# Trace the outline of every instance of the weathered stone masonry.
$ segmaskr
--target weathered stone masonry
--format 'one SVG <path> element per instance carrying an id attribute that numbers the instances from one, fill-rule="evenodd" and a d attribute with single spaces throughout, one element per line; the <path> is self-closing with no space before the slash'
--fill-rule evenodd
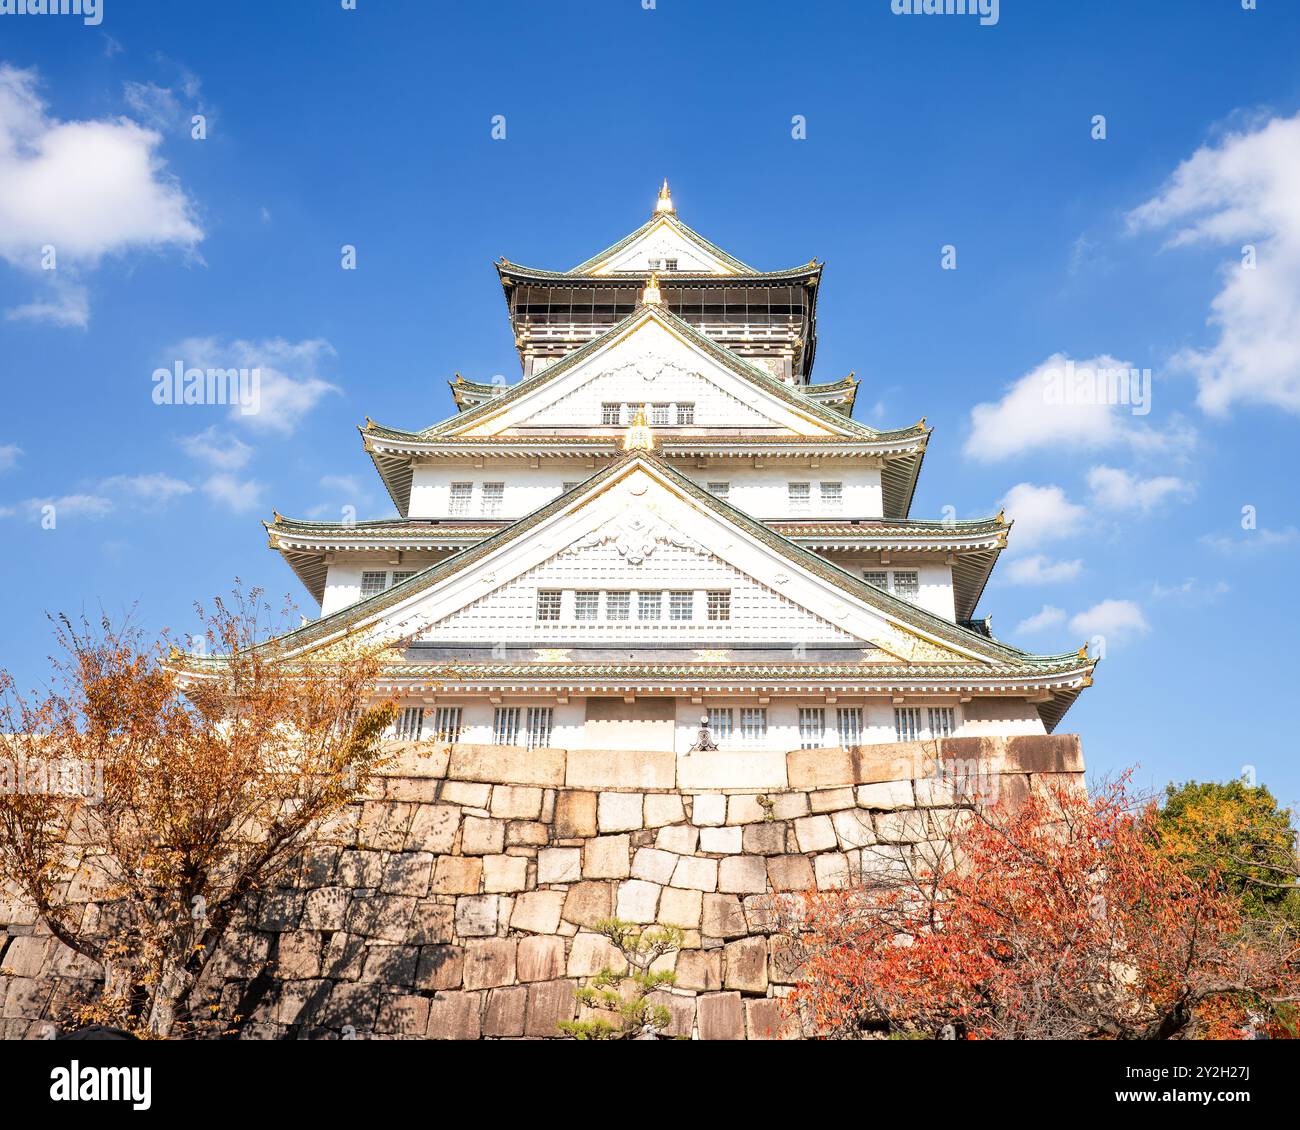
<path id="1" fill-rule="evenodd" d="M 933 742 L 775 753 L 639 753 L 459 745 L 405 750 L 370 790 L 372 798 L 347 808 L 306 853 L 284 887 L 263 893 L 244 924 L 212 961 L 204 986 L 243 1038 L 547 1038 L 576 1013 L 575 991 L 588 976 L 622 959 L 592 927 L 606 917 L 677 925 L 687 930 L 686 948 L 662 961 L 676 972 L 676 988 L 662 995 L 674 1018 L 667 1034 L 705 1039 L 765 1039 L 782 1034 L 781 997 L 796 976 L 780 939 L 765 932 L 764 909 L 771 892 L 833 887 L 852 873 L 893 869 L 955 810 L 943 765 L 976 765 L 1009 804 L 1048 779 L 1081 784 L 1083 763 L 1076 735 L 954 739 Z M 0 1038 L 39 1038 L 96 985 L 99 969 L 53 939 L 15 902 L 0 901 Z M 90 898 L 74 881 L 69 898 Z"/>

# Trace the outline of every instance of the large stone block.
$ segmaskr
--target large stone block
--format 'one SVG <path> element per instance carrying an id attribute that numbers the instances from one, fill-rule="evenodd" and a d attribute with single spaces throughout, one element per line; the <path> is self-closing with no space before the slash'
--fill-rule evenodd
<path id="1" fill-rule="evenodd" d="M 788 787 L 786 756 L 780 751 L 729 751 L 699 752 L 679 755 L 677 761 L 677 785 L 684 790 L 701 789 L 783 789 Z"/>
<path id="2" fill-rule="evenodd" d="M 685 820 L 685 812 L 681 796 L 675 793 L 646 793 L 644 804 L 644 823 L 647 828 L 657 828 L 667 825 L 679 823 Z"/>
<path id="3" fill-rule="evenodd" d="M 700 851 L 715 854 L 731 854 L 740 853 L 742 846 L 742 829 L 738 826 L 728 826 L 724 827 L 705 827 L 700 829 Z"/>
<path id="4" fill-rule="evenodd" d="M 661 990 L 648 995 L 647 1000 L 652 1003 L 666 1008 L 670 1015 L 670 1023 L 660 1031 L 660 1036 L 669 1039 L 690 1039 L 693 1033 L 696 1007 L 695 997 L 685 994 Z"/>
<path id="5" fill-rule="evenodd" d="M 406 1038 L 420 1038 L 425 1035 L 428 1025 L 429 1000 L 421 995 L 396 994 L 381 998 L 375 1028 L 378 1033 L 391 1034 Z"/>
<path id="6" fill-rule="evenodd" d="M 427 899 L 418 901 L 412 919 L 407 939 L 410 944 L 427 945 L 450 942 L 453 936 L 454 924 L 454 903 L 442 903 Z"/>
<path id="7" fill-rule="evenodd" d="M 449 780 L 443 786 L 441 797 L 446 803 L 477 810 L 487 810 L 490 800 L 492 787 L 489 783 Z"/>
<path id="8" fill-rule="evenodd" d="M 678 862 L 678 856 L 672 853 L 648 847 L 637 849 L 632 861 L 631 873 L 633 877 L 662 885 L 668 883 Z"/>
<path id="9" fill-rule="evenodd" d="M 808 856 L 791 854 L 767 857 L 766 862 L 770 884 L 774 892 L 810 890 L 815 886 L 814 869 Z"/>
<path id="10" fill-rule="evenodd" d="M 4 955 L 3 968 L 14 977 L 35 978 L 41 974 L 54 942 L 49 937 L 33 936 L 20 936 L 12 939 Z"/>
<path id="11" fill-rule="evenodd" d="M 521 747 L 458 744 L 451 749 L 449 777 L 471 781 L 549 787 L 557 787 L 564 784 L 566 756 L 564 750 L 547 748 L 525 749 Z"/>
<path id="12" fill-rule="evenodd" d="M 338 872 L 340 885 L 352 888 L 378 888 L 383 881 L 385 854 L 377 851 L 348 849 L 340 851 Z M 312 884 L 316 886 L 325 884 Z"/>
<path id="13" fill-rule="evenodd" d="M 569 977 L 591 977 L 607 968 L 620 973 L 626 971 L 627 963 L 621 952 L 603 935 L 583 931 L 574 936 L 568 958 L 567 973 Z"/>
<path id="14" fill-rule="evenodd" d="M 300 980 L 315 979 L 321 977 L 321 935 L 316 931 L 283 931 L 279 936 L 276 962 L 276 973 L 283 980 Z"/>
<path id="15" fill-rule="evenodd" d="M 852 871 L 848 854 L 841 852 L 831 852 L 814 856 L 814 868 L 816 876 L 816 884 L 819 891 L 843 887 L 848 885 L 852 876 Z"/>
<path id="16" fill-rule="evenodd" d="M 501 895 L 462 896 L 456 900 L 455 921 L 456 933 L 462 937 L 483 937 L 496 935 L 498 927 Z"/>
<path id="17" fill-rule="evenodd" d="M 459 989 L 463 982 L 464 950 L 461 946 L 441 945 L 430 945 L 421 948 L 414 987 L 426 990 L 440 990 Z"/>
<path id="18" fill-rule="evenodd" d="M 382 851 L 400 851 L 404 845 L 416 806 L 412 804 L 375 801 L 363 802 L 358 832 L 360 846 Z"/>
<path id="19" fill-rule="evenodd" d="M 603 792 L 599 794 L 598 811 L 598 826 L 601 834 L 638 830 L 643 827 L 643 793 Z"/>
<path id="20" fill-rule="evenodd" d="M 786 834 L 788 826 L 784 821 L 766 821 L 743 826 L 742 849 L 746 854 L 765 855 L 783 854 L 786 849 Z"/>
<path id="21" fill-rule="evenodd" d="M 794 820 L 794 831 L 800 853 L 809 853 L 826 850 L 837 846 L 838 842 L 834 827 L 829 816 L 823 815 L 814 815 Z"/>
<path id="22" fill-rule="evenodd" d="M 328 999 L 317 1018 L 322 1026 L 335 1029 L 352 1029 L 359 1033 L 366 1033 L 373 1030 L 378 1010 L 381 993 L 376 983 L 336 983 L 331 991 Z"/>
<path id="23" fill-rule="evenodd" d="M 745 1000 L 746 1033 L 749 1040 L 772 1040 L 798 1038 L 798 1025 L 795 1019 L 786 1015 L 782 1001 L 777 997 Z"/>
<path id="24" fill-rule="evenodd" d="M 366 949 L 366 955 L 361 980 L 380 982 L 385 988 L 410 987 L 416 978 L 419 947 L 398 945 L 368 945 Z"/>
<path id="25" fill-rule="evenodd" d="M 849 785 L 854 783 L 853 763 L 848 751 L 837 747 L 790 751 L 786 756 L 789 788 L 800 790 L 811 790 L 825 787 Z"/>
<path id="26" fill-rule="evenodd" d="M 744 825 L 769 820 L 770 802 L 764 795 L 761 799 L 766 803 L 760 803 L 760 794 L 743 793 L 727 796 L 727 825 Z"/>
<path id="27" fill-rule="evenodd" d="M 614 884 L 606 882 L 583 882 L 569 887 L 562 913 L 563 920 L 581 927 L 594 927 L 599 921 L 612 918 L 614 909 Z"/>
<path id="28" fill-rule="evenodd" d="M 486 1037 L 506 1038 L 523 1036 L 528 990 L 526 986 L 521 986 L 494 988 L 488 994 L 482 1022 L 482 1035 Z"/>
<path id="29" fill-rule="evenodd" d="M 538 883 L 543 885 L 552 884 L 565 884 L 579 881 L 582 877 L 582 852 L 580 848 L 550 848 L 541 850 L 538 855 Z"/>
<path id="30" fill-rule="evenodd" d="M 513 983 L 516 979 L 516 940 L 511 938 L 472 940 L 466 943 L 463 968 L 463 983 L 466 990 L 490 988 Z"/>
<path id="31" fill-rule="evenodd" d="M 385 893 L 423 897 L 428 893 L 434 856 L 426 852 L 403 852 L 390 855 L 384 870 L 381 890 Z"/>
<path id="32" fill-rule="evenodd" d="M 662 888 L 657 884 L 637 879 L 630 879 L 619 884 L 617 899 L 616 917 L 625 921 L 644 924 L 653 923 L 656 919 L 659 895 Z"/>
<path id="33" fill-rule="evenodd" d="M 302 929 L 335 931 L 343 929 L 351 897 L 349 890 L 343 887 L 323 887 L 308 893 L 305 900 L 301 922 Z"/>
<path id="34" fill-rule="evenodd" d="M 566 790 L 557 793 L 554 823 L 556 836 L 561 839 L 578 838 L 587 838 L 595 835 L 597 830 L 597 794 L 593 792 Z"/>
<path id="35" fill-rule="evenodd" d="M 493 787 L 490 808 L 492 816 L 499 819 L 537 820 L 541 812 L 543 794 L 540 788 L 497 784 Z"/>
<path id="36" fill-rule="evenodd" d="M 696 930 L 700 927 L 702 912 L 702 892 L 695 890 L 684 890 L 665 886 L 661 894 L 657 920 L 660 924 L 679 927 L 685 930 Z"/>
<path id="37" fill-rule="evenodd" d="M 523 846 L 538 847 L 545 846 L 550 840 L 550 825 L 537 821 L 512 821 L 506 824 L 506 848 Z"/>
<path id="38" fill-rule="evenodd" d="M 630 875 L 630 841 L 627 834 L 600 836 L 590 840 L 584 845 L 583 872 L 584 878 L 624 878 Z"/>
<path id="39" fill-rule="evenodd" d="M 354 897 L 349 907 L 347 922 L 348 932 L 370 938 L 399 943 L 407 938 L 416 902 L 412 896 L 371 895 Z"/>
<path id="40" fill-rule="evenodd" d="M 516 961 L 517 967 L 517 977 L 520 982 L 530 982 L 557 979 L 565 976 L 566 966 L 564 938 L 556 936 L 534 936 L 521 939 L 518 945 Z"/>
<path id="41" fill-rule="evenodd" d="M 430 1001 L 427 1035 L 429 1039 L 452 1040 L 478 1040 L 481 1034 L 480 1014 L 482 994 L 477 992 L 438 992 Z"/>
<path id="42" fill-rule="evenodd" d="M 504 849 L 505 825 L 503 821 L 473 816 L 465 816 L 462 829 L 462 854 L 466 856 L 475 856 L 501 853 Z"/>
<path id="43" fill-rule="evenodd" d="M 840 846 L 845 849 L 857 848 L 874 843 L 877 838 L 870 814 L 862 809 L 854 808 L 836 812 L 830 815 Z"/>
<path id="44" fill-rule="evenodd" d="M 656 848 L 682 855 L 692 855 L 697 849 L 699 830 L 688 823 L 659 828 L 656 839 Z"/>
<path id="45" fill-rule="evenodd" d="M 709 892 L 717 890 L 718 864 L 716 860 L 698 857 L 684 856 L 679 859 L 670 884 L 683 889 L 693 889 Z"/>
<path id="46" fill-rule="evenodd" d="M 703 994 L 697 1000 L 697 1015 L 700 1040 L 741 1040 L 745 1039 L 742 1000 L 739 992 L 717 992 Z"/>
<path id="47" fill-rule="evenodd" d="M 703 793 L 692 797 L 692 811 L 691 822 L 698 827 L 723 825 L 726 820 L 727 799 L 725 795 L 713 793 Z"/>
<path id="48" fill-rule="evenodd" d="M 529 933 L 552 934 L 558 929 L 562 909 L 567 893 L 562 890 L 541 890 L 518 895 L 510 920 L 511 929 Z"/>
<path id="49" fill-rule="evenodd" d="M 438 854 L 450 853 L 453 849 L 460 821 L 460 812 L 456 807 L 447 804 L 419 805 L 412 819 L 405 846 L 409 850 L 420 850 Z"/>
<path id="50" fill-rule="evenodd" d="M 851 807 L 855 804 L 854 790 L 851 786 L 817 791 L 809 794 L 809 803 L 812 814 L 833 812 L 834 810 Z"/>
<path id="51" fill-rule="evenodd" d="M 561 1035 L 558 1027 L 561 1022 L 572 1020 L 576 1011 L 575 984 L 572 980 L 563 979 L 528 985 L 527 1014 L 525 1034 L 534 1037 L 555 1037 Z"/>
<path id="52" fill-rule="evenodd" d="M 483 888 L 486 893 L 513 893 L 525 890 L 527 885 L 528 858 L 524 856 L 502 855 L 483 856 Z"/>
<path id="53" fill-rule="evenodd" d="M 701 931 L 705 936 L 724 939 L 744 936 L 747 932 L 747 923 L 738 897 L 730 894 L 705 894 L 703 900 L 703 909 Z"/>
<path id="54" fill-rule="evenodd" d="M 589 750 L 574 750 L 569 752 L 567 776 L 564 782 L 569 788 L 602 790 L 623 789 L 654 790 L 672 790 L 676 783 L 676 756 L 673 752 Z"/>
<path id="55" fill-rule="evenodd" d="M 856 790 L 856 802 L 858 806 L 867 809 L 887 811 L 909 808 L 914 804 L 913 786 L 910 780 L 859 785 Z"/>
<path id="56" fill-rule="evenodd" d="M 676 968 L 676 985 L 680 988 L 704 992 L 715 991 L 722 988 L 722 951 L 718 949 L 709 950 L 693 949 L 679 952 Z"/>
<path id="57" fill-rule="evenodd" d="M 719 865 L 718 888 L 719 892 L 746 894 L 761 893 L 766 890 L 767 872 L 764 858 L 760 856 L 737 856 L 721 860 Z"/>
<path id="58" fill-rule="evenodd" d="M 437 858 L 434 870 L 431 888 L 432 892 L 438 894 L 475 894 L 479 891 L 483 869 L 483 861 L 478 858 L 468 858 L 457 856 L 444 855 Z"/>
<path id="59" fill-rule="evenodd" d="M 768 953 L 766 939 L 760 937 L 742 939 L 727 944 L 723 950 L 724 974 L 724 987 L 752 993 L 765 993 L 768 985 L 767 968 Z"/>

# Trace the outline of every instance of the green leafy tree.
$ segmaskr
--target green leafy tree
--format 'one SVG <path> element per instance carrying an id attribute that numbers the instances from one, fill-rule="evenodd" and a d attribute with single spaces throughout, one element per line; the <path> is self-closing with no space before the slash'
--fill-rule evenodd
<path id="1" fill-rule="evenodd" d="M 651 967 L 662 957 L 683 947 L 684 933 L 680 928 L 671 926 L 650 928 L 616 919 L 606 919 L 596 923 L 595 930 L 606 937 L 625 959 L 628 968 L 625 973 L 606 967 L 590 979 L 588 986 L 577 991 L 578 1002 L 596 1013 L 590 1019 L 560 1023 L 560 1029 L 577 1040 L 653 1039 L 672 1022 L 668 1007 L 649 999 L 654 993 L 675 983 L 675 974 L 670 971 L 652 972 Z"/>

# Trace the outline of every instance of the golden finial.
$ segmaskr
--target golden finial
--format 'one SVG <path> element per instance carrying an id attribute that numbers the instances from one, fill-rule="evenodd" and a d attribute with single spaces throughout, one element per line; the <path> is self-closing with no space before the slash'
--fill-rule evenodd
<path id="1" fill-rule="evenodd" d="M 277 525 L 282 521 L 282 516 L 277 510 L 273 509 L 273 524 Z"/>
<path id="2" fill-rule="evenodd" d="M 924 429 L 926 425 L 926 417 L 922 416 L 916 426 L 919 429 Z"/>
<path id="3" fill-rule="evenodd" d="M 659 192 L 657 201 L 654 210 L 654 214 L 674 214 L 675 210 L 670 193 L 667 179 L 665 178 Z"/>
<path id="4" fill-rule="evenodd" d="M 652 450 L 654 446 L 654 436 L 645 416 L 644 407 L 638 407 L 637 413 L 633 421 L 627 430 L 622 446 L 624 451 L 643 450 Z"/>
<path id="5" fill-rule="evenodd" d="M 661 303 L 661 294 L 656 273 L 652 271 L 646 286 L 643 291 L 641 300 L 643 305 L 657 305 Z"/>
<path id="6" fill-rule="evenodd" d="M 1005 508 L 1000 508 L 1000 509 L 996 517 L 997 522 L 1001 525 L 1006 525 L 1007 521 L 1005 515 Z"/>
<path id="7" fill-rule="evenodd" d="M 1077 654 L 1078 658 L 1085 660 L 1089 658 L 1089 646 L 1086 642 L 1083 646 L 1079 648 Z"/>

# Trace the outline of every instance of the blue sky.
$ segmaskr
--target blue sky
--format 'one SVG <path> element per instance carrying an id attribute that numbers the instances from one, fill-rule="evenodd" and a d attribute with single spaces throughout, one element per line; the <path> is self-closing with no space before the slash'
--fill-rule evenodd
<path id="1" fill-rule="evenodd" d="M 982 606 L 1000 636 L 1032 650 L 1063 651 L 1100 632 L 1108 652 L 1095 686 L 1068 715 L 1096 775 L 1139 764 L 1138 783 L 1233 777 L 1247 764 L 1289 804 L 1300 800 L 1294 715 L 1297 530 L 1295 460 L 1300 394 L 1300 8 L 1280 0 L 1082 3 L 1003 0 L 995 27 L 969 17 L 894 16 L 887 0 L 809 5 L 621 0 L 463 5 L 380 2 L 170 4 L 107 0 L 98 27 L 72 17 L 0 16 L 0 360 L 7 410 L 0 425 L 3 663 L 26 685 L 43 677 L 50 611 L 136 611 L 141 624 L 193 631 L 192 601 L 228 589 L 235 576 L 313 607 L 258 525 L 273 507 L 293 516 L 392 513 L 354 428 L 364 418 L 419 428 L 451 414 L 446 378 L 519 375 L 492 259 L 559 268 L 576 263 L 643 222 L 663 175 L 687 224 L 761 269 L 825 258 L 817 379 L 859 374 L 858 417 L 881 427 L 927 419 L 935 429 L 912 514 L 983 516 L 1005 502 L 1019 526 Z M 1048 411 L 1028 394 L 1051 360 L 1112 358 L 1153 373 L 1151 410 Z M 273 408 L 251 422 L 218 407 L 154 405 L 151 373 L 175 362 L 263 365 Z M 341 245 L 356 246 L 358 270 L 340 270 Z M 1255 273 L 1241 270 L 1243 244 L 1258 252 Z M 956 247 L 957 270 L 941 270 L 942 246 Z M 191 138 L 193 114 L 205 115 L 207 138 Z M 45 245 L 56 246 L 56 270 L 41 270 Z M 57 526 L 42 528 L 42 506 L 54 503 Z"/>

